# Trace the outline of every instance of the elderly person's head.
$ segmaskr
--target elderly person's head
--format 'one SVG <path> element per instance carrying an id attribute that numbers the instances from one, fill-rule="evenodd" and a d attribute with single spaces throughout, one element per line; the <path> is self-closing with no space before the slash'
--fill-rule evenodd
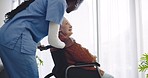
<path id="1" fill-rule="evenodd" d="M 73 33 L 72 30 L 72 26 L 69 21 L 65 18 L 64 18 L 61 26 L 60 27 L 60 38 L 61 36 L 65 38 L 69 38 L 69 35 L 70 37 Z"/>

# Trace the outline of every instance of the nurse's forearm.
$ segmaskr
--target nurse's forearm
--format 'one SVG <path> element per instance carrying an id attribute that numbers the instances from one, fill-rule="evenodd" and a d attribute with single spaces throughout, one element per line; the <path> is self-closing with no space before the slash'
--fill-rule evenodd
<path id="1" fill-rule="evenodd" d="M 65 47 L 65 43 L 60 40 L 58 36 L 59 34 L 59 27 L 61 27 L 57 24 L 52 22 L 51 21 L 49 25 L 48 36 L 48 43 L 52 46 L 58 48 L 64 48 Z"/>

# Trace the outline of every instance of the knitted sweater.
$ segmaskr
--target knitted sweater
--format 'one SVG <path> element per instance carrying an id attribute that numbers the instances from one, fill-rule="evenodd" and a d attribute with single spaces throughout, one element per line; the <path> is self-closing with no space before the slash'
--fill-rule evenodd
<path id="1" fill-rule="evenodd" d="M 96 59 L 93 55 L 89 53 L 88 49 L 87 49 L 83 47 L 79 44 L 75 42 L 74 43 L 74 44 L 69 47 L 65 48 L 64 49 L 67 60 L 69 64 L 70 65 L 78 63 L 91 63 L 96 61 Z M 95 68 L 93 67 L 83 67 L 84 69 L 91 70 L 95 70 Z"/>

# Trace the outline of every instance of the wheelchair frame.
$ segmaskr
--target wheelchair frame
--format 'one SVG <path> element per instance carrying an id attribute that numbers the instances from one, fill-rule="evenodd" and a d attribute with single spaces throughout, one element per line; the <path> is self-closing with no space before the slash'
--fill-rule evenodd
<path id="1" fill-rule="evenodd" d="M 98 72 L 99 75 L 99 73 L 98 69 L 99 71 L 98 67 L 100 67 L 100 64 L 96 62 L 92 62 L 94 63 L 80 63 L 73 65 L 67 66 L 65 72 L 64 70 L 65 76 L 65 78 L 68 78 L 68 70 L 72 68 L 86 67 L 91 67 L 95 66 Z M 52 48 L 54 48 L 50 45 L 46 46 L 44 48 L 40 49 L 41 51 L 46 50 Z M 43 78 L 49 78 L 54 75 L 53 71 L 52 73 L 50 73 Z M 53 58 L 55 58 L 53 55 L 52 58 L 54 60 Z M 66 59 L 65 58 L 65 60 L 66 60 Z"/>

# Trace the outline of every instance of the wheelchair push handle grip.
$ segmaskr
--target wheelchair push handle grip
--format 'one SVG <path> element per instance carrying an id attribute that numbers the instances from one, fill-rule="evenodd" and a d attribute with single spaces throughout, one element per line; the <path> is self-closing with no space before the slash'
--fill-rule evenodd
<path id="1" fill-rule="evenodd" d="M 48 46 L 38 46 L 37 48 L 41 51 L 46 50 L 54 47 L 50 45 L 46 45 Z"/>
<path id="2" fill-rule="evenodd" d="M 53 46 L 49 45 L 45 46 L 47 48 L 45 49 L 53 48 Z"/>

